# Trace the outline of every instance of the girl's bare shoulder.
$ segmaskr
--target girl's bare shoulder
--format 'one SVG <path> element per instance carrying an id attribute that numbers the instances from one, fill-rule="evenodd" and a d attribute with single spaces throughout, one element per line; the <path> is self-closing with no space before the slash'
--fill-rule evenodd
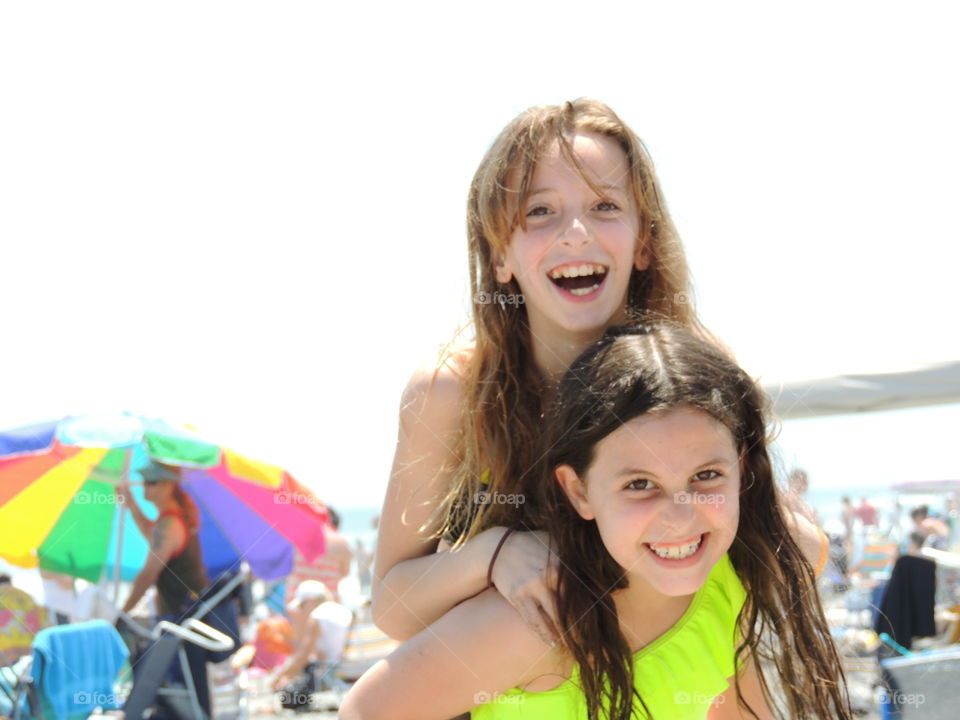
<path id="1" fill-rule="evenodd" d="M 448 346 L 442 349 L 439 355 L 432 358 L 421 364 L 414 372 L 408 381 L 403 395 L 402 408 L 416 408 L 421 411 L 446 407 L 459 409 L 468 374 L 469 367 L 474 355 L 474 345 L 470 343 L 457 346 Z"/>

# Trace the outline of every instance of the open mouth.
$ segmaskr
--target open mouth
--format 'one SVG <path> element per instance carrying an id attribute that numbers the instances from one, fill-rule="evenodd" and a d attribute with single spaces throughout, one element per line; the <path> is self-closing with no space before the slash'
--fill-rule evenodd
<path id="1" fill-rule="evenodd" d="M 588 295 L 599 289 L 606 277 L 607 268 L 602 265 L 591 263 L 565 265 L 555 268 L 548 273 L 550 280 L 561 289 L 579 297 Z"/>
<path id="2" fill-rule="evenodd" d="M 691 541 L 683 543 L 659 544 L 643 544 L 659 559 L 667 561 L 679 561 L 686 560 L 693 557 L 698 554 L 703 545 L 706 538 L 706 534 L 701 534 L 700 536 Z"/>

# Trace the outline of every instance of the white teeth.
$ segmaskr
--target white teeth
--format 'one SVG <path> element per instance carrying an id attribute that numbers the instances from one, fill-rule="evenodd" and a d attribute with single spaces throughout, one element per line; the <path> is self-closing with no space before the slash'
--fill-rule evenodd
<path id="1" fill-rule="evenodd" d="M 568 290 L 574 295 L 581 296 L 588 294 L 594 291 L 599 287 L 599 283 L 597 283 L 588 288 L 577 288 Z"/>
<path id="2" fill-rule="evenodd" d="M 696 552 L 702 540 L 702 536 L 695 541 L 686 545 L 681 545 L 658 547 L 652 544 L 648 546 L 660 557 L 666 559 L 681 559 L 688 557 Z"/>
<path id="3" fill-rule="evenodd" d="M 591 275 L 594 274 L 601 275 L 605 274 L 606 270 L 603 266 L 591 264 L 583 264 L 576 266 L 566 266 L 552 270 L 550 273 L 550 278 L 568 278 Z"/>

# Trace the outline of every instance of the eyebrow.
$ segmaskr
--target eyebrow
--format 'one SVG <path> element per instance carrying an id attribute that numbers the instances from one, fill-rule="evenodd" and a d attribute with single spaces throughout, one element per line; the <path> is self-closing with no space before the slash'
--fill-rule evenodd
<path id="1" fill-rule="evenodd" d="M 597 188 L 603 190 L 612 190 L 626 193 L 627 189 L 625 185 L 621 185 L 604 183 L 595 183 Z M 536 195 L 551 192 L 555 192 L 555 188 L 545 187 L 535 188 L 528 193 L 528 197 L 532 197 Z"/>
<path id="2" fill-rule="evenodd" d="M 648 470 L 634 468 L 625 468 L 613 475 L 616 479 L 628 475 L 648 475 L 656 478 L 656 474 Z M 697 466 L 695 472 L 712 465 L 722 465 L 728 468 L 731 464 L 726 458 L 718 457 L 705 462 Z"/>

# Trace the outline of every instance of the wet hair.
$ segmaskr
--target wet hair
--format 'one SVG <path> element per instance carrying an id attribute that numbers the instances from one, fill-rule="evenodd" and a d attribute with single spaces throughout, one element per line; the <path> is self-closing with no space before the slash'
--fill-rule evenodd
<path id="1" fill-rule="evenodd" d="M 752 658 L 768 701 L 772 697 L 759 661 L 776 668 L 790 720 L 851 718 L 841 662 L 831 637 L 816 588 L 814 570 L 790 534 L 781 505 L 767 448 L 766 397 L 750 377 L 722 352 L 680 327 L 668 324 L 611 328 L 603 338 L 581 355 L 562 379 L 554 403 L 547 413 L 541 490 L 536 506 L 538 525 L 549 532 L 558 554 L 558 612 L 564 645 L 581 668 L 582 686 L 591 720 L 601 716 L 601 708 L 609 708 L 609 717 L 622 720 L 632 717 L 635 697 L 646 710 L 634 686 L 632 653 L 622 634 L 611 590 L 627 587 L 626 575 L 604 546 L 595 521 L 581 518 L 554 477 L 557 466 L 568 465 L 583 479 L 593 462 L 598 442 L 629 421 L 640 416 L 682 407 L 698 408 L 729 429 L 741 458 L 740 518 L 736 536 L 728 553 L 747 595 L 738 620 L 741 642 L 735 650 L 736 666 Z"/>
<path id="2" fill-rule="evenodd" d="M 516 227 L 526 225 L 522 209 L 538 162 L 555 144 L 588 185 L 597 189 L 580 165 L 570 143 L 577 132 L 591 133 L 609 139 L 624 152 L 629 191 L 640 222 L 638 242 L 650 256 L 648 269 L 632 270 L 625 307 L 631 318 L 664 317 L 705 333 L 696 316 L 691 295 L 688 268 L 681 241 L 668 212 L 649 155 L 642 141 L 608 106 L 596 100 L 583 98 L 561 104 L 538 106 L 524 111 L 502 130 L 479 165 L 469 191 L 467 217 L 469 269 L 475 349 L 463 375 L 459 446 L 449 490 L 434 516 L 438 535 L 463 540 L 493 525 L 523 524 L 524 505 L 476 502 L 487 493 L 529 494 L 541 424 L 544 381 L 533 362 L 530 332 L 524 303 L 486 302 L 492 298 L 521 295 L 515 277 L 505 286 L 496 281 L 495 264 L 504 252 Z M 450 346 L 441 365 L 449 361 L 454 353 Z"/>

